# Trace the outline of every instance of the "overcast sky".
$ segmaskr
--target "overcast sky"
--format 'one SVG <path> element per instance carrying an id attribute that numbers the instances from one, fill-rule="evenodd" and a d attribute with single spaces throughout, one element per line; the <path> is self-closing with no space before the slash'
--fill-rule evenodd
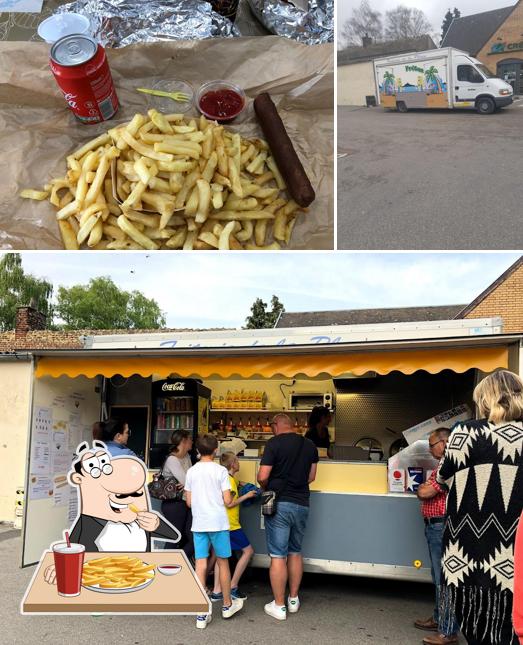
<path id="1" fill-rule="evenodd" d="M 147 297 L 154 298 L 165 312 L 168 327 L 242 327 L 256 296 L 268 302 L 273 294 L 278 295 L 288 311 L 299 311 L 452 304 L 467 304 L 490 284 L 520 256 L 516 253 L 447 253 L 437 254 L 393 253 L 389 254 L 349 253 L 219 254 L 209 253 L 173 254 L 164 252 L 151 254 L 133 253 L 87 253 L 22 253 L 25 271 L 50 280 L 56 288 L 60 285 L 86 284 L 91 277 L 108 275 L 124 290 L 141 290 Z"/>
<path id="2" fill-rule="evenodd" d="M 399 5 L 422 9 L 433 26 L 436 33 L 440 33 L 444 15 L 449 7 L 452 11 L 455 6 L 461 11 L 461 15 L 469 15 L 481 12 L 509 6 L 516 4 L 515 0 L 423 0 L 421 3 L 420 0 L 369 0 L 372 8 L 384 13 L 388 10 L 394 9 Z M 350 16 L 353 8 L 360 5 L 360 0 L 337 0 L 336 4 L 338 11 L 338 34 L 340 34 L 343 24 Z"/>

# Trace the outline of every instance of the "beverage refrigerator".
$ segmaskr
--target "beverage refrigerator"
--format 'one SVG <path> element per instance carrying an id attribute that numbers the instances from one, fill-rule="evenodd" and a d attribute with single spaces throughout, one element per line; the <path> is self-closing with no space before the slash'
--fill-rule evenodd
<path id="1" fill-rule="evenodd" d="M 208 432 L 209 424 L 209 413 L 211 390 L 195 379 L 168 379 L 153 382 L 152 387 L 152 430 L 149 453 L 149 468 L 158 468 L 162 466 L 168 452 L 173 431 L 183 429 L 191 431 L 195 443 L 198 434 Z M 193 447 L 193 462 L 194 460 L 195 448 Z"/>

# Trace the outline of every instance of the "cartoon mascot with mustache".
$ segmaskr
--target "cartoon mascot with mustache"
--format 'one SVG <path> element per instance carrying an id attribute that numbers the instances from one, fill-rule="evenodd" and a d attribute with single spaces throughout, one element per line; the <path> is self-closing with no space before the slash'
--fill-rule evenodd
<path id="1" fill-rule="evenodd" d="M 152 538 L 170 542 L 178 542 L 180 535 L 176 528 L 155 511 L 150 510 L 150 502 L 146 481 L 147 473 L 145 464 L 137 458 L 128 456 L 112 457 L 103 442 L 95 440 L 91 449 L 87 442 L 80 443 L 76 451 L 77 458 L 73 463 L 68 475 L 69 483 L 78 488 L 79 500 L 79 514 L 70 532 L 70 542 L 84 545 L 86 552 L 146 552 L 152 550 Z M 54 564 L 46 569 L 44 577 L 52 585 L 55 581 Z"/>

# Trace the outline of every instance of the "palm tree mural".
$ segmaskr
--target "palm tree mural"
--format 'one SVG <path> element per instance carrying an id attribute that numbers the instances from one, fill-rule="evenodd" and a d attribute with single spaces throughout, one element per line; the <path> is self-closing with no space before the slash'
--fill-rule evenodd
<path id="1" fill-rule="evenodd" d="M 434 93 L 443 93 L 442 82 L 438 75 L 438 69 L 432 66 L 425 71 L 425 75 L 427 82 L 427 84 L 432 90 L 435 86 L 436 90 Z"/>
<path id="2" fill-rule="evenodd" d="M 395 81 L 395 78 L 393 73 L 386 71 L 383 77 L 383 88 L 386 95 L 390 95 L 393 94 Z"/>

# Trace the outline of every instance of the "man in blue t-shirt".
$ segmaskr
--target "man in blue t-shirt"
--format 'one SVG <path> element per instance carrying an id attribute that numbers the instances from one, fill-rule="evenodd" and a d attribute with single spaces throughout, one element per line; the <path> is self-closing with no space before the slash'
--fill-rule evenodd
<path id="1" fill-rule="evenodd" d="M 265 528 L 268 551 L 271 558 L 270 577 L 274 600 L 264 606 L 265 613 L 279 620 L 286 620 L 285 592 L 288 579 L 289 585 L 288 612 L 295 613 L 299 610 L 300 604 L 298 594 L 303 572 L 302 543 L 306 528 L 309 510 L 309 485 L 316 477 L 317 463 L 319 459 L 317 448 L 312 441 L 297 434 L 294 429 L 290 418 L 284 414 L 278 414 L 273 418 L 272 431 L 275 436 L 268 441 L 261 460 L 257 480 L 263 488 L 277 492 L 277 503 L 275 515 L 265 517 Z"/>
<path id="2" fill-rule="evenodd" d="M 119 420 L 110 419 L 103 424 L 103 439 L 108 451 L 112 457 L 125 456 L 132 456 L 136 457 L 136 454 L 126 446 L 130 435 L 130 430 L 127 423 Z"/>

